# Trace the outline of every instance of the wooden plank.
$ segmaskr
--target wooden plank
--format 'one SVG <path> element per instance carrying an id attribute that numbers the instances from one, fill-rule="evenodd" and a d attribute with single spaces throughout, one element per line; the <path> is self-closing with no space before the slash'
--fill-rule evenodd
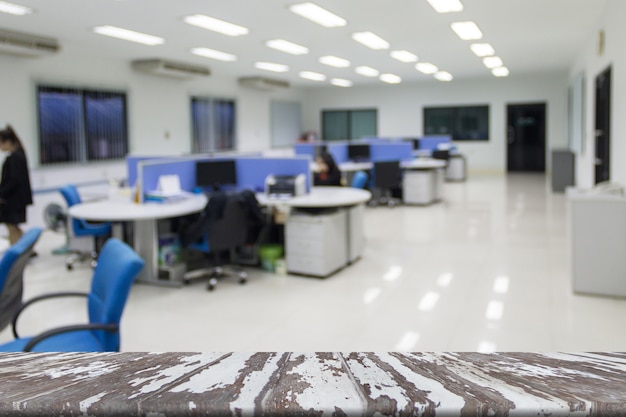
<path id="1" fill-rule="evenodd" d="M 175 385 L 178 379 L 226 355 L 219 353 L 194 354 L 180 353 L 73 353 L 69 354 L 20 354 L 13 356 L 13 364 L 0 360 L 0 416 L 17 411 L 25 415 L 44 415 L 48 416 L 65 415 L 118 415 L 133 416 L 138 415 L 138 406 L 142 400 L 151 396 L 170 385 Z"/>

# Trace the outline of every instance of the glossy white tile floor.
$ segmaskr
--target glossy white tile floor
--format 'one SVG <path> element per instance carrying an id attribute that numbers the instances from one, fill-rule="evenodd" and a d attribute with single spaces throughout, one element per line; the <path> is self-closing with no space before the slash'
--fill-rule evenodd
<path id="1" fill-rule="evenodd" d="M 240 286 L 234 280 L 220 282 L 214 293 L 207 292 L 203 282 L 177 289 L 135 284 L 123 318 L 122 351 L 378 351 L 401 350 L 436 351 L 552 351 L 625 350 L 626 340 L 622 319 L 626 316 L 626 300 L 575 294 L 571 290 L 566 239 L 566 204 L 564 194 L 552 194 L 547 179 L 541 175 L 473 176 L 465 183 L 445 183 L 445 202 L 427 207 L 367 208 L 365 221 L 366 249 L 362 260 L 325 280 L 295 276 L 279 276 L 251 269 L 248 285 Z M 38 246 L 39 257 L 30 262 L 25 277 L 26 297 L 53 290 L 87 290 L 91 271 L 86 265 L 66 273 L 62 256 L 52 255 L 50 250 L 63 244 L 63 236 L 47 230 Z M 79 300 L 47 304 L 25 316 L 20 328 L 26 333 L 57 323 L 80 319 L 85 315 Z M 11 339 L 8 328 L 0 333 L 0 342 Z"/>

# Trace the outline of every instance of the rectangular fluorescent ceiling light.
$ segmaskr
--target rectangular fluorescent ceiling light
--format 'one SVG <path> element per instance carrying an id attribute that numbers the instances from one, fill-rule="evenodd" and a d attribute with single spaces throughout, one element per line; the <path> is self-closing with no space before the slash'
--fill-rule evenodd
<path id="1" fill-rule="evenodd" d="M 496 56 L 492 56 L 494 57 L 485 57 L 483 60 L 484 65 L 488 68 L 491 69 L 503 66 L 503 62 L 502 59 Z"/>
<path id="2" fill-rule="evenodd" d="M 0 12 L 15 15 L 27 15 L 33 13 L 33 9 L 28 7 L 16 4 L 0 1 Z"/>
<path id="3" fill-rule="evenodd" d="M 304 3 L 300 3 L 289 6 L 289 10 L 313 22 L 325 27 L 339 27 L 346 26 L 347 22 L 344 18 L 340 17 L 325 9 L 311 2 L 306 2 Z"/>
<path id="4" fill-rule="evenodd" d="M 327 78 L 326 77 L 325 75 L 320 73 L 309 71 L 301 71 L 299 74 L 300 77 L 306 79 L 316 81 L 323 81 Z"/>
<path id="5" fill-rule="evenodd" d="M 166 41 L 162 38 L 126 29 L 113 26 L 106 25 L 96 27 L 92 30 L 96 33 L 107 36 L 151 46 L 162 44 Z"/>
<path id="6" fill-rule="evenodd" d="M 185 16 L 184 21 L 187 23 L 204 29 L 209 30 L 230 36 L 239 36 L 248 34 L 249 30 L 245 27 L 234 24 L 208 16 L 200 14 Z"/>
<path id="7" fill-rule="evenodd" d="M 451 81 L 452 81 L 453 77 L 449 72 L 444 71 L 440 71 L 436 73 L 435 72 L 434 76 L 437 80 L 446 82 Z"/>
<path id="8" fill-rule="evenodd" d="M 324 56 L 319 58 L 319 62 L 323 64 L 338 68 L 345 68 L 350 66 L 350 61 L 349 61 L 345 59 L 334 56 Z"/>
<path id="9" fill-rule="evenodd" d="M 394 51 L 391 51 L 390 54 L 391 57 L 399 61 L 407 63 L 413 62 L 417 62 L 418 60 L 418 56 L 408 51 L 404 50 L 398 50 Z"/>
<path id="10" fill-rule="evenodd" d="M 493 47 L 488 43 L 475 43 L 470 46 L 470 48 L 473 53 L 479 57 L 483 57 L 495 55 L 495 51 Z"/>
<path id="11" fill-rule="evenodd" d="M 463 10 L 463 5 L 460 0 L 428 0 L 431 6 L 439 13 L 458 12 Z"/>
<path id="12" fill-rule="evenodd" d="M 355 72 L 361 75 L 368 77 L 375 77 L 379 75 L 379 71 L 373 68 L 366 66 L 360 66 L 355 68 Z"/>
<path id="13" fill-rule="evenodd" d="M 273 39 L 275 40 L 270 40 L 266 42 L 266 46 L 287 53 L 295 55 L 301 55 L 308 54 L 309 50 L 308 48 L 291 42 L 283 39 Z"/>
<path id="14" fill-rule="evenodd" d="M 236 61 L 237 59 L 236 55 L 231 54 L 221 51 L 202 47 L 192 48 L 191 52 L 196 55 L 217 60 L 228 62 Z"/>
<path id="15" fill-rule="evenodd" d="M 497 77 L 506 77 L 509 75 L 509 71 L 507 67 L 500 67 L 492 69 L 492 74 Z"/>
<path id="16" fill-rule="evenodd" d="M 428 75 L 436 73 L 438 71 L 438 67 L 431 63 L 425 62 L 420 62 L 415 65 L 415 68 L 419 71 L 423 73 Z"/>
<path id="17" fill-rule="evenodd" d="M 289 67 L 286 65 L 276 63 L 266 62 L 257 62 L 254 64 L 255 68 L 280 73 L 289 71 Z"/>
<path id="18" fill-rule="evenodd" d="M 330 81 L 332 85 L 333 85 L 341 87 L 350 87 L 353 85 L 352 81 L 344 79 L 334 78 Z"/>
<path id="19" fill-rule="evenodd" d="M 352 34 L 352 38 L 356 41 L 372 49 L 376 50 L 389 49 L 389 43 L 372 32 L 366 31 L 364 32 L 357 32 Z"/>
<path id="20" fill-rule="evenodd" d="M 463 40 L 469 40 L 480 39 L 484 36 L 481 31 L 475 22 L 471 21 L 465 21 L 463 22 L 455 22 L 451 24 L 452 30 Z"/>
<path id="21" fill-rule="evenodd" d="M 384 82 L 391 84 L 397 84 L 401 83 L 401 77 L 398 76 L 394 74 L 389 73 L 385 73 L 380 75 L 379 79 Z"/>

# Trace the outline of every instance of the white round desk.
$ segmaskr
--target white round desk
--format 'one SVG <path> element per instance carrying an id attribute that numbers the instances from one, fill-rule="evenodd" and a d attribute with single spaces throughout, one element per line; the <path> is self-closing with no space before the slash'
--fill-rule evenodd
<path id="1" fill-rule="evenodd" d="M 67 212 L 71 217 L 80 218 L 88 221 L 127 222 L 134 222 L 133 248 L 145 262 L 144 267 L 137 277 L 137 281 L 163 285 L 177 285 L 179 284 L 158 279 L 158 239 L 157 220 L 182 216 L 202 211 L 207 204 L 207 197 L 203 195 L 190 194 L 187 198 L 179 201 L 160 203 L 152 203 L 136 204 L 128 198 L 114 198 L 92 202 L 78 204 L 70 207 Z M 121 238 L 121 230 L 115 227 L 114 235 Z"/>
<path id="2" fill-rule="evenodd" d="M 257 193 L 256 196 L 260 204 L 266 206 L 286 206 L 294 208 L 327 208 L 353 206 L 367 202 L 371 197 L 371 193 L 366 190 L 347 187 L 331 186 L 319 186 L 311 188 L 311 192 L 305 195 L 285 199 L 277 198 L 270 198 L 264 193 Z"/>

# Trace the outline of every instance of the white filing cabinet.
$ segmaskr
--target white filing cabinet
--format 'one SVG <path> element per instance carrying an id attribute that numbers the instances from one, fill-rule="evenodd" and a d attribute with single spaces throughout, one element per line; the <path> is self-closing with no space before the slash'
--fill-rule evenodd
<path id="1" fill-rule="evenodd" d="M 464 181 L 466 178 L 466 159 L 464 155 L 458 154 L 451 154 L 448 160 L 446 171 L 446 180 L 451 181 Z"/>
<path id="2" fill-rule="evenodd" d="M 403 179 L 403 201 L 407 204 L 419 204 L 424 205 L 433 203 L 435 199 L 435 188 L 436 174 L 434 169 L 424 169 L 422 170 L 406 170 Z"/>
<path id="3" fill-rule="evenodd" d="M 569 222 L 568 223 L 569 251 L 573 288 L 575 292 L 579 292 L 613 296 L 626 296 L 626 198 L 620 195 L 585 194 L 574 189 L 567 188 Z"/>
<path id="4" fill-rule="evenodd" d="M 346 265 L 348 257 L 348 237 L 347 214 L 346 210 L 338 210 L 331 212 L 316 214 L 293 210 L 285 223 L 286 257 L 288 272 L 325 277 Z"/>

